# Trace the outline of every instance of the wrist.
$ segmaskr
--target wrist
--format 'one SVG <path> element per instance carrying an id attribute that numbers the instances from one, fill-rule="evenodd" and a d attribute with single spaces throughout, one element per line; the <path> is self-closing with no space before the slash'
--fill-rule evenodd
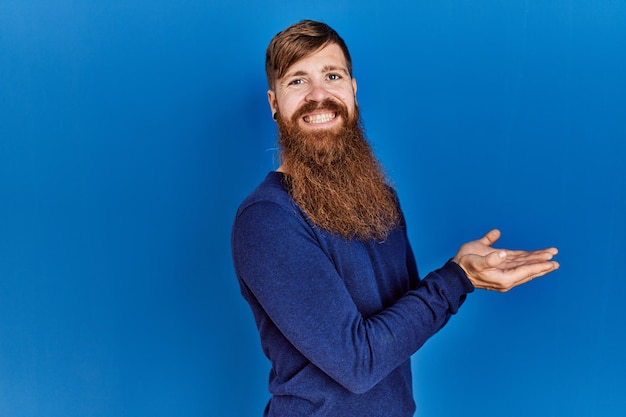
<path id="1" fill-rule="evenodd" d="M 463 267 L 461 259 L 463 258 L 459 256 L 456 256 L 449 261 L 453 262 L 459 266 L 467 276 L 467 270 Z"/>
<path id="2" fill-rule="evenodd" d="M 468 289 L 467 292 L 472 292 L 475 287 L 474 283 L 470 279 L 466 270 L 456 261 L 461 259 L 456 257 L 450 259 L 446 264 L 445 268 L 450 271 L 456 271 L 458 276 L 464 284 L 463 285 Z"/>

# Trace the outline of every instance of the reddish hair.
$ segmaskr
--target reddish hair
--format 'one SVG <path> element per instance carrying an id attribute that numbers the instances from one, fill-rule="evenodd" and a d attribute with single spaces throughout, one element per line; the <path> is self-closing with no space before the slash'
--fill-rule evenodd
<path id="1" fill-rule="evenodd" d="M 331 43 L 337 44 L 343 51 L 348 69 L 349 74 L 352 78 L 352 61 L 347 47 L 344 41 L 337 32 L 325 23 L 309 20 L 304 20 L 292 25 L 279 33 L 271 40 L 266 51 L 266 72 L 269 88 L 274 90 L 276 80 L 281 78 L 294 63 Z"/>

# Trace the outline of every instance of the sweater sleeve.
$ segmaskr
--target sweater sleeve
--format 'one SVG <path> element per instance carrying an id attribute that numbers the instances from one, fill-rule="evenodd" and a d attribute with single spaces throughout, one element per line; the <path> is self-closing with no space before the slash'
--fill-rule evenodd
<path id="1" fill-rule="evenodd" d="M 300 215 L 274 202 L 256 202 L 239 213 L 233 226 L 232 247 L 237 275 L 284 337 L 305 357 L 342 386 L 354 393 L 364 393 L 404 362 L 430 337 L 439 330 L 458 309 L 466 296 L 473 288 L 461 268 L 450 262 L 440 269 L 429 274 L 391 306 L 370 317 L 362 317 L 328 255 L 323 251 L 311 230 Z"/>

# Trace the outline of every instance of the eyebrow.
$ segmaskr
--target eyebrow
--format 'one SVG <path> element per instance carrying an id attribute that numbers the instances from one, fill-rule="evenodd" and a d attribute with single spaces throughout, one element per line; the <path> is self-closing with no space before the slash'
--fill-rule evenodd
<path id="1" fill-rule="evenodd" d="M 330 65 L 326 65 L 322 70 L 322 72 L 338 71 L 348 74 L 347 68 L 339 66 Z"/>
<path id="2" fill-rule="evenodd" d="M 322 73 L 336 71 L 342 72 L 347 75 L 349 76 L 349 74 L 346 68 L 344 67 L 332 65 L 327 65 L 323 67 L 321 71 Z M 286 73 L 282 78 L 287 78 L 297 76 L 303 76 L 308 74 L 308 72 L 303 70 L 298 70 L 298 71 Z"/>

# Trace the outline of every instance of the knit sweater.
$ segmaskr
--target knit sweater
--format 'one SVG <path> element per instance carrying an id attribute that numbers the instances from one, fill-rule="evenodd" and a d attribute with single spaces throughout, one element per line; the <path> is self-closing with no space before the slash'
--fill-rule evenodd
<path id="1" fill-rule="evenodd" d="M 408 417 L 414 414 L 410 357 L 455 314 L 473 287 L 460 267 L 452 261 L 420 280 L 412 251 L 408 241 L 404 219 L 385 241 L 349 240 L 316 227 L 292 200 L 283 183 L 283 173 L 271 172 L 256 190 L 245 199 L 237 212 L 232 232 L 232 255 L 242 294 L 251 307 L 259 332 L 263 351 L 271 362 L 269 389 L 272 396 L 265 410 L 265 416 Z"/>

